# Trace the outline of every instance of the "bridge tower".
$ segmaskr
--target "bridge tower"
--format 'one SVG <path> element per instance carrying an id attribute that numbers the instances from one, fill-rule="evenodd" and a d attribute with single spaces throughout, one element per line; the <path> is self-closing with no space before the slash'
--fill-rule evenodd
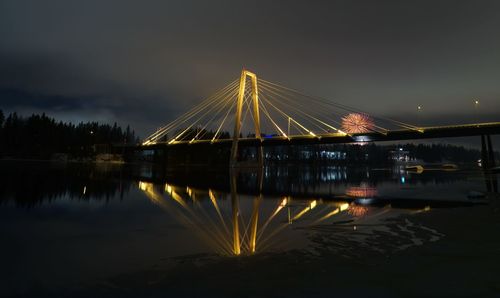
<path id="1" fill-rule="evenodd" d="M 230 167 L 236 167 L 238 162 L 238 143 L 241 131 L 242 112 L 245 96 L 247 77 L 251 79 L 251 91 L 253 110 L 255 134 L 255 138 L 259 141 L 259 145 L 257 149 L 258 166 L 263 166 L 263 150 L 260 144 L 261 140 L 259 109 L 259 102 L 257 78 L 256 74 L 243 69 L 241 73 L 235 116 L 235 125 L 232 144 L 230 160 Z"/>

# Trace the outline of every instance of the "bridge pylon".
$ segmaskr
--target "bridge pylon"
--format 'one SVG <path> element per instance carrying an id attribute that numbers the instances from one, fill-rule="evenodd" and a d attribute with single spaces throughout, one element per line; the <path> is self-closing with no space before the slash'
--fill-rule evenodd
<path id="1" fill-rule="evenodd" d="M 236 167 L 238 164 L 238 142 L 240 137 L 241 129 L 242 113 L 245 96 L 247 78 L 251 78 L 251 92 L 255 133 L 255 138 L 261 141 L 260 121 L 259 110 L 259 101 L 257 77 L 255 73 L 243 69 L 241 74 L 237 99 L 235 118 L 235 123 L 230 159 L 230 167 Z M 262 146 L 259 145 L 257 149 L 257 155 L 259 166 L 263 166 L 263 151 Z"/>

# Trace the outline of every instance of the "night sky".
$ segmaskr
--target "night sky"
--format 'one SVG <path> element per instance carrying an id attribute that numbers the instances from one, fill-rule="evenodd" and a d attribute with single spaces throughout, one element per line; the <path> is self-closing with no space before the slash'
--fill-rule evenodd
<path id="1" fill-rule="evenodd" d="M 193 105 L 239 76 L 242 67 L 248 68 L 267 80 L 363 109 L 377 115 L 417 121 L 417 106 L 422 105 L 424 113 L 419 121 L 427 124 L 500 120 L 500 1 L 229 1 L 48 1 L 0 0 L 0 108 L 7 112 L 17 111 L 23 114 L 41 112 L 66 121 L 83 121 L 92 120 L 130 124 L 143 136 L 172 119 Z M 475 112 L 473 101 L 480 99 L 480 108 Z"/>

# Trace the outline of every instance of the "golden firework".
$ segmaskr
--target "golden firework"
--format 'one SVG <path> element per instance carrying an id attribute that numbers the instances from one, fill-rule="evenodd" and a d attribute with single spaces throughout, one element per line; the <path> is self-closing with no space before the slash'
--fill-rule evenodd
<path id="1" fill-rule="evenodd" d="M 350 133 L 363 133 L 373 131 L 374 124 L 372 119 L 368 115 L 359 113 L 350 113 L 342 118 L 342 128 L 345 132 Z"/>

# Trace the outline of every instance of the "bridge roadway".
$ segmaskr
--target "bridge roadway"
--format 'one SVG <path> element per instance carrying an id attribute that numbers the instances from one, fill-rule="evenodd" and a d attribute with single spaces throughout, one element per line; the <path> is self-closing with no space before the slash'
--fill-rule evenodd
<path id="1" fill-rule="evenodd" d="M 488 123 L 483 123 L 459 125 L 424 127 L 418 129 L 395 130 L 384 133 L 374 132 L 349 134 L 335 133 L 311 135 L 300 135 L 285 137 L 280 136 L 264 137 L 260 140 L 256 138 L 243 138 L 239 139 L 239 146 L 256 146 L 260 145 L 265 146 L 298 145 L 329 144 L 334 144 L 364 142 L 401 141 L 405 140 L 428 139 L 490 135 L 500 134 L 500 122 L 490 122 Z M 150 145 L 139 145 L 140 149 L 152 149 L 160 147 L 180 146 L 207 145 L 231 146 L 233 139 L 219 139 L 214 141 L 208 140 L 182 141 L 178 141 L 170 143 L 158 143 Z"/>

